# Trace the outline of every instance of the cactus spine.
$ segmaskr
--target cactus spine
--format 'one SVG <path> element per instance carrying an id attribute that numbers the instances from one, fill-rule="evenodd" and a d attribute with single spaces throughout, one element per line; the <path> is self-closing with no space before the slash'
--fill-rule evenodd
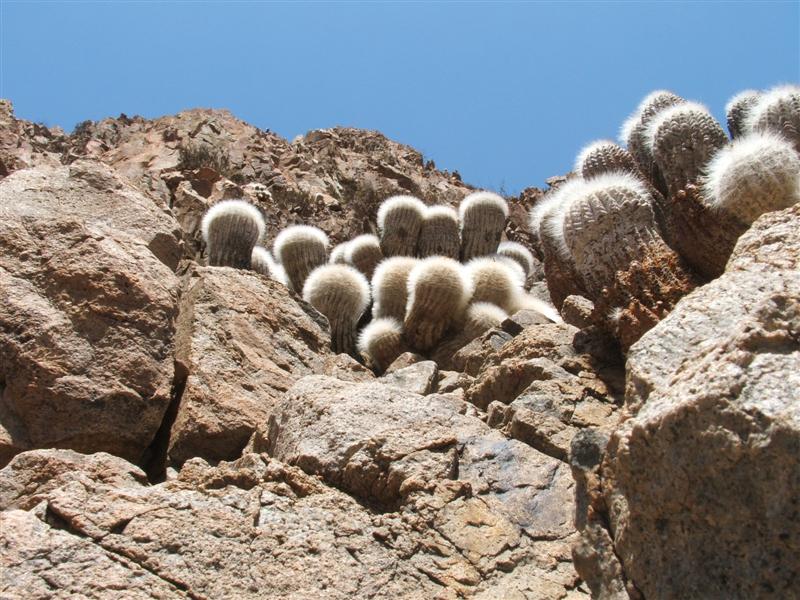
<path id="1" fill-rule="evenodd" d="M 284 268 L 292 289 L 298 292 L 302 291 L 306 279 L 316 267 L 325 264 L 327 257 L 328 238 L 326 234 L 316 227 L 301 225 L 287 227 L 276 237 L 273 248 L 274 253 Z"/>
<path id="2" fill-rule="evenodd" d="M 413 196 L 394 196 L 382 202 L 377 214 L 377 222 L 380 233 L 381 249 L 385 257 L 400 256 L 414 256 L 416 252 L 416 247 L 426 208 L 423 202 Z"/>
<path id="3" fill-rule="evenodd" d="M 455 259 L 459 258 L 460 245 L 458 215 L 455 210 L 447 206 L 434 206 L 426 208 L 419 235 L 417 249 L 417 255 L 422 258 L 439 255 Z"/>
<path id="4" fill-rule="evenodd" d="M 408 279 L 411 271 L 418 262 L 416 258 L 401 256 L 386 259 L 379 264 L 374 273 L 372 279 L 373 304 L 372 311 L 373 318 L 391 317 L 400 321 L 404 319 L 408 295 Z"/>
<path id="5" fill-rule="evenodd" d="M 429 350 L 439 341 L 446 330 L 451 324 L 461 319 L 472 294 L 471 285 L 461 265 L 452 259 L 441 257 L 432 257 L 421 260 L 412 270 L 408 279 L 408 297 L 404 325 L 407 340 L 414 349 L 425 352 Z"/>
<path id="6" fill-rule="evenodd" d="M 328 319 L 331 329 L 331 349 L 337 353 L 354 354 L 356 345 L 356 331 L 359 320 L 369 304 L 370 300 L 369 284 L 364 276 L 354 268 L 344 265 L 328 265 L 317 267 L 308 277 L 305 282 L 302 295 L 304 300 L 310 304 Z"/>
<path id="7" fill-rule="evenodd" d="M 522 267 L 524 274 L 526 280 L 531 274 L 534 268 L 535 261 L 532 253 L 525 246 L 516 242 L 506 241 L 499 244 L 497 252 L 500 256 L 505 256 L 513 260 Z"/>
<path id="8" fill-rule="evenodd" d="M 357 347 L 359 352 L 373 369 L 381 374 L 399 356 L 405 351 L 402 326 L 398 320 L 390 317 L 375 319 L 365 327 L 359 334 Z"/>
<path id="9" fill-rule="evenodd" d="M 800 153 L 800 86 L 789 85 L 775 88 L 762 95 L 747 114 L 744 129 L 748 132 L 762 132 L 771 131 L 782 135 L 792 143 L 796 151 Z"/>
<path id="10" fill-rule="evenodd" d="M 227 266 L 242 269 L 250 269 L 253 249 L 266 230 L 262 214 L 253 205 L 241 200 L 226 200 L 216 204 L 207 211 L 201 222 L 201 233 L 208 250 L 208 265 L 213 266 Z"/>
<path id="11" fill-rule="evenodd" d="M 488 255 L 496 253 L 499 244 L 505 227 L 508 210 L 506 201 L 498 195 L 490 192 L 474 192 L 462 200 L 459 207 L 459 215 L 461 226 L 461 259 L 465 262 L 475 257 Z"/>
<path id="12" fill-rule="evenodd" d="M 353 266 L 357 269 L 369 279 L 373 276 L 374 271 L 377 266 L 384 258 L 381 249 L 379 240 L 376 235 L 364 234 L 357 237 L 347 243 L 344 254 L 345 262 Z"/>
<path id="13" fill-rule="evenodd" d="M 745 133 L 744 128 L 747 116 L 750 111 L 757 102 L 762 93 L 754 90 L 745 90 L 737 94 L 729 100 L 725 107 L 726 117 L 728 129 L 731 137 L 735 139 Z"/>
<path id="14" fill-rule="evenodd" d="M 704 106 L 690 101 L 673 106 L 662 111 L 651 121 L 646 134 L 646 141 L 657 165 L 664 178 L 669 195 L 674 196 L 689 184 L 696 184 L 700 178 L 703 169 L 713 155 L 728 142 L 728 138 L 720 125 Z"/>
<path id="15" fill-rule="evenodd" d="M 800 200 L 800 157 L 789 141 L 777 134 L 754 132 L 734 140 L 730 145 L 719 151 L 709 164 L 703 184 L 704 198 L 712 207 L 729 212 L 748 226 L 763 213 L 787 208 Z"/>

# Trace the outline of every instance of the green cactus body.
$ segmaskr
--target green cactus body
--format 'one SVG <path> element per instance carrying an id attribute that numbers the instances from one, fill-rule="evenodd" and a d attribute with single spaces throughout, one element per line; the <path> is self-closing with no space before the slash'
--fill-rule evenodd
<path id="1" fill-rule="evenodd" d="M 747 116 L 750 111 L 755 105 L 762 94 L 754 90 L 746 90 L 737 94 L 727 102 L 725 109 L 728 129 L 731 137 L 735 139 L 743 134 Z"/>
<path id="2" fill-rule="evenodd" d="M 396 319 L 388 317 L 373 320 L 360 333 L 358 339 L 358 351 L 371 367 L 379 373 L 385 371 L 397 357 L 406 351 L 403 335 L 402 324 Z"/>
<path id="3" fill-rule="evenodd" d="M 394 196 L 384 201 L 379 208 L 377 216 L 377 222 L 380 233 L 380 243 L 382 251 L 385 257 L 402 256 L 415 256 L 418 239 L 426 208 L 425 204 L 417 198 L 410 196 Z"/>
<path id="4" fill-rule="evenodd" d="M 306 280 L 303 289 L 303 299 L 310 304 L 327 318 L 331 328 L 331 348 L 334 352 L 354 355 L 356 348 L 356 331 L 358 323 L 370 302 L 369 284 L 364 276 L 352 267 L 344 265 L 323 265 L 314 270 Z"/>
<path id="5" fill-rule="evenodd" d="M 647 142 L 656 163 L 664 178 L 669 195 L 673 196 L 690 184 L 695 185 L 699 180 L 705 166 L 714 154 L 727 143 L 728 139 L 722 127 L 703 105 L 687 102 L 662 110 L 650 123 L 647 135 Z"/>
<path id="6" fill-rule="evenodd" d="M 459 217 L 461 229 L 461 260 L 465 262 L 476 257 L 490 255 L 496 253 L 505 227 L 508 213 L 507 204 L 503 198 L 496 194 L 489 192 L 475 192 L 463 199 L 459 207 Z"/>
<path id="7" fill-rule="evenodd" d="M 703 183 L 704 200 L 712 207 L 729 213 L 748 225 L 767 212 L 784 209 L 800 201 L 800 157 L 790 142 L 778 134 L 755 132 L 738 138 L 717 153 L 709 164 Z"/>
<path id="8" fill-rule="evenodd" d="M 390 317 L 402 322 L 405 315 L 408 293 L 408 279 L 411 271 L 419 261 L 412 257 L 399 256 L 386 259 L 379 264 L 376 268 L 371 281 L 373 298 L 372 316 L 374 319 Z"/>
<path id="9" fill-rule="evenodd" d="M 534 268 L 534 257 L 530 250 L 520 243 L 516 242 L 505 241 L 500 243 L 498 247 L 497 253 L 502 256 L 506 256 L 516 262 L 523 270 L 525 280 L 529 277 Z"/>
<path id="10" fill-rule="evenodd" d="M 250 269 L 253 249 L 264 234 L 265 224 L 262 215 L 253 205 L 241 200 L 226 200 L 216 204 L 209 209 L 204 216 L 201 225 L 201 232 L 207 248 L 209 266 L 225 266 L 243 269 Z"/>
<path id="11" fill-rule="evenodd" d="M 800 153 L 800 86 L 780 86 L 769 91 L 761 96 L 747 114 L 744 127 L 746 132 L 765 132 L 770 131 L 782 135 L 792 143 L 796 151 Z"/>
<path id="12" fill-rule="evenodd" d="M 287 228 L 280 232 L 276 238 L 273 246 L 274 254 L 278 259 L 286 272 L 291 288 L 298 292 L 302 291 L 306 279 L 313 270 L 327 261 L 327 255 L 328 239 L 324 232 L 315 227 L 303 225 L 295 225 Z"/>
<path id="13" fill-rule="evenodd" d="M 412 270 L 408 279 L 408 297 L 404 325 L 406 339 L 411 347 L 418 351 L 425 352 L 434 347 L 451 324 L 461 319 L 471 296 L 471 287 L 462 267 L 459 263 L 451 259 L 442 257 L 431 257 L 420 261 Z"/>
<path id="14" fill-rule="evenodd" d="M 355 238 L 348 243 L 345 250 L 345 259 L 346 263 L 352 265 L 369 279 L 373 276 L 374 270 L 384 257 L 381 250 L 380 241 L 375 235 L 365 234 Z"/>
<path id="15" fill-rule="evenodd" d="M 460 244 L 458 216 L 455 210 L 447 206 L 433 206 L 426 208 L 419 235 L 417 246 L 417 256 L 424 258 L 432 256 L 443 256 L 455 259 L 459 259 Z"/>

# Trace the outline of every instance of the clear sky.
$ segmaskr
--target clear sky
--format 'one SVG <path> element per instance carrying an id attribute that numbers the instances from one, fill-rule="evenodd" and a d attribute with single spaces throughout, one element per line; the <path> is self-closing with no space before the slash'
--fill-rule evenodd
<path id="1" fill-rule="evenodd" d="M 195 107 L 227 108 L 242 119 L 290 139 L 311 129 L 342 125 L 380 130 L 391 138 L 414 146 L 441 168 L 459 171 L 466 182 L 512 194 L 569 170 L 581 145 L 600 137 L 615 137 L 622 121 L 648 91 L 664 87 L 709 106 L 721 120 L 726 99 L 739 90 L 800 81 L 800 2 L 562 2 L 558 3 L 440 2 L 349 3 L 209 2 L 45 2 L 0 0 L 0 96 L 13 100 L 18 117 L 71 129 L 80 121 L 124 114 L 153 117 Z"/>

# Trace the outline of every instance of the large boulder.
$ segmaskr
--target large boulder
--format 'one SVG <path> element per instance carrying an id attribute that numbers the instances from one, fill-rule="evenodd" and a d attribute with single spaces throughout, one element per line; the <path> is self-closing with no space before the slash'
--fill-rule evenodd
<path id="1" fill-rule="evenodd" d="M 163 207 L 116 176 L 106 165 L 81 160 L 70 166 L 44 166 L 14 172 L 0 182 L 0 453 L 0 465 L 21 450 L 42 447 L 65 447 L 86 452 L 105 451 L 139 462 L 153 440 L 168 406 L 173 382 L 173 339 L 180 281 L 172 272 L 182 251 L 178 225 Z"/>
<path id="2" fill-rule="evenodd" d="M 629 357 L 626 407 L 629 417 L 610 438 L 601 476 L 615 550 L 630 581 L 648 598 L 743 598 L 796 596 L 800 565 L 800 461 L 800 204 L 789 209 L 763 216 L 739 241 L 723 276 L 684 298 L 670 315 L 632 347 Z"/>

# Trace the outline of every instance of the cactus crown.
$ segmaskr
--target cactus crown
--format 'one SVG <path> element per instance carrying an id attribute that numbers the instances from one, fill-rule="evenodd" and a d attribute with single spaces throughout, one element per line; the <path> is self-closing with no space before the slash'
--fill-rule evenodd
<path id="1" fill-rule="evenodd" d="M 589 144 L 582 149 L 575 160 L 574 171 L 587 179 L 606 172 L 615 171 L 626 171 L 637 174 L 639 170 L 633 157 L 629 152 L 610 140 L 599 140 Z"/>
<path id="2" fill-rule="evenodd" d="M 455 260 L 444 257 L 435 256 L 417 261 L 408 276 L 406 313 L 410 312 L 421 289 L 436 290 L 442 301 L 448 304 L 454 314 L 463 311 L 472 296 L 473 290 L 472 283 L 461 264 Z"/>
<path id="3" fill-rule="evenodd" d="M 508 207 L 506 202 L 500 195 L 487 191 L 478 191 L 470 194 L 463 199 L 459 206 L 459 218 L 463 230 L 465 220 L 469 220 L 469 213 L 478 208 L 486 208 L 495 209 L 503 214 L 504 219 L 508 216 Z"/>
<path id="4" fill-rule="evenodd" d="M 547 202 L 541 213 L 539 227 L 545 230 L 547 236 L 555 242 L 555 249 L 562 258 L 571 260 L 571 254 L 564 237 L 563 226 L 565 214 L 572 202 L 583 195 L 587 182 L 581 178 L 574 178 L 568 180 L 549 193 L 543 202 Z M 601 176 L 592 181 L 605 180 L 606 176 Z"/>
<path id="5" fill-rule="evenodd" d="M 380 206 L 377 213 L 377 224 L 380 231 L 384 230 L 387 218 L 391 213 L 397 210 L 410 210 L 419 213 L 419 218 L 422 219 L 426 210 L 426 206 L 422 201 L 415 197 L 407 195 L 393 196 L 384 201 Z"/>
<path id="6" fill-rule="evenodd" d="M 641 100 L 637 107 L 623 123 L 620 130 L 618 139 L 623 144 L 627 146 L 631 146 L 632 136 L 644 125 L 658 112 L 667 107 L 683 102 L 682 98 L 667 90 L 657 90 L 650 93 Z"/>
<path id="7" fill-rule="evenodd" d="M 348 242 L 342 242 L 344 243 L 337 244 L 331 251 L 329 258 L 329 263 L 334 264 L 346 264 L 346 251 Z"/>
<path id="8" fill-rule="evenodd" d="M 376 267 L 371 281 L 374 300 L 372 313 L 374 317 L 391 316 L 402 318 L 405 312 L 407 297 L 408 276 L 418 261 L 414 257 L 396 256 L 384 260 Z"/>
<path id="9" fill-rule="evenodd" d="M 311 242 L 316 244 L 320 244 L 327 249 L 329 242 L 328 236 L 321 230 L 317 227 L 305 225 L 294 225 L 286 228 L 279 233 L 274 242 L 273 247 L 274 255 L 281 259 L 283 250 L 290 244 Z"/>
<path id="10" fill-rule="evenodd" d="M 644 141 L 648 150 L 652 153 L 656 145 L 659 131 L 670 124 L 683 120 L 690 122 L 697 122 L 698 119 L 703 119 L 708 118 L 715 122 L 713 117 L 707 108 L 702 104 L 695 102 L 684 102 L 667 107 L 655 115 L 649 123 L 644 134 Z"/>
<path id="11" fill-rule="evenodd" d="M 568 182 L 566 182 L 557 188 L 551 190 L 530 210 L 529 219 L 529 228 L 534 235 L 539 235 L 540 229 L 544 216 L 555 206 L 558 199 L 556 192 Z"/>
<path id="12" fill-rule="evenodd" d="M 387 336 L 402 335 L 402 325 L 400 321 L 392 317 L 384 317 L 375 319 L 362 329 L 358 337 L 357 348 L 361 354 L 371 354 L 370 350 L 376 341 Z"/>
<path id="13" fill-rule="evenodd" d="M 239 217 L 250 220 L 254 223 L 258 231 L 258 241 L 263 237 L 265 229 L 265 223 L 261 212 L 253 205 L 243 200 L 225 200 L 215 204 L 207 211 L 202 220 L 201 225 L 201 231 L 204 241 L 208 244 L 210 229 L 214 221 L 222 217 Z"/>
<path id="14" fill-rule="evenodd" d="M 345 245 L 344 252 L 345 261 L 349 264 L 353 264 L 355 255 L 364 250 L 374 250 L 380 253 L 380 240 L 374 234 L 362 234 L 352 239 Z"/>
<path id="15" fill-rule="evenodd" d="M 370 287 L 365 277 L 358 271 L 352 267 L 345 265 L 337 265 L 325 264 L 313 270 L 304 283 L 302 298 L 317 309 L 331 321 L 338 320 L 357 322 L 368 306 L 370 301 Z"/>
<path id="16" fill-rule="evenodd" d="M 257 245 L 252 249 L 251 268 L 258 273 L 268 276 L 272 276 L 272 269 L 274 264 L 274 260 L 270 252 L 266 248 Z"/>
<path id="17" fill-rule="evenodd" d="M 800 86 L 792 85 L 782 85 L 774 88 L 761 95 L 747 113 L 743 127 L 743 132 L 763 131 L 770 130 L 786 135 L 794 142 L 796 148 L 800 151 Z"/>
<path id="18" fill-rule="evenodd" d="M 737 137 L 744 133 L 744 125 L 748 114 L 761 96 L 761 92 L 754 90 L 745 90 L 736 94 L 726 103 L 725 110 L 728 128 L 732 137 Z"/>
<path id="19" fill-rule="evenodd" d="M 477 302 L 490 302 L 509 312 L 513 310 L 517 298 L 523 291 L 522 283 L 517 272 L 504 261 L 488 257 L 481 257 L 470 260 L 464 267 L 472 284 L 473 290 L 472 299 Z"/>
<path id="20" fill-rule="evenodd" d="M 458 213 L 452 207 L 444 205 L 427 206 L 424 215 L 425 220 L 442 219 L 447 219 L 458 223 Z"/>
<path id="21" fill-rule="evenodd" d="M 763 213 L 788 207 L 800 200 L 800 158 L 790 142 L 775 132 L 752 132 L 736 139 L 717 153 L 707 166 L 703 182 L 704 199 L 714 208 L 728 211 L 745 223 L 750 224 Z"/>
<path id="22" fill-rule="evenodd" d="M 530 274 L 534 267 L 534 257 L 530 250 L 520 243 L 511 241 L 500 242 L 498 249 L 498 254 L 509 257 L 521 266 L 524 272 L 525 279 Z"/>
<path id="23" fill-rule="evenodd" d="M 475 302 L 468 307 L 465 320 L 464 329 L 465 336 L 473 339 L 481 335 L 493 327 L 497 327 L 509 316 L 507 312 L 498 306 L 490 302 Z"/>

